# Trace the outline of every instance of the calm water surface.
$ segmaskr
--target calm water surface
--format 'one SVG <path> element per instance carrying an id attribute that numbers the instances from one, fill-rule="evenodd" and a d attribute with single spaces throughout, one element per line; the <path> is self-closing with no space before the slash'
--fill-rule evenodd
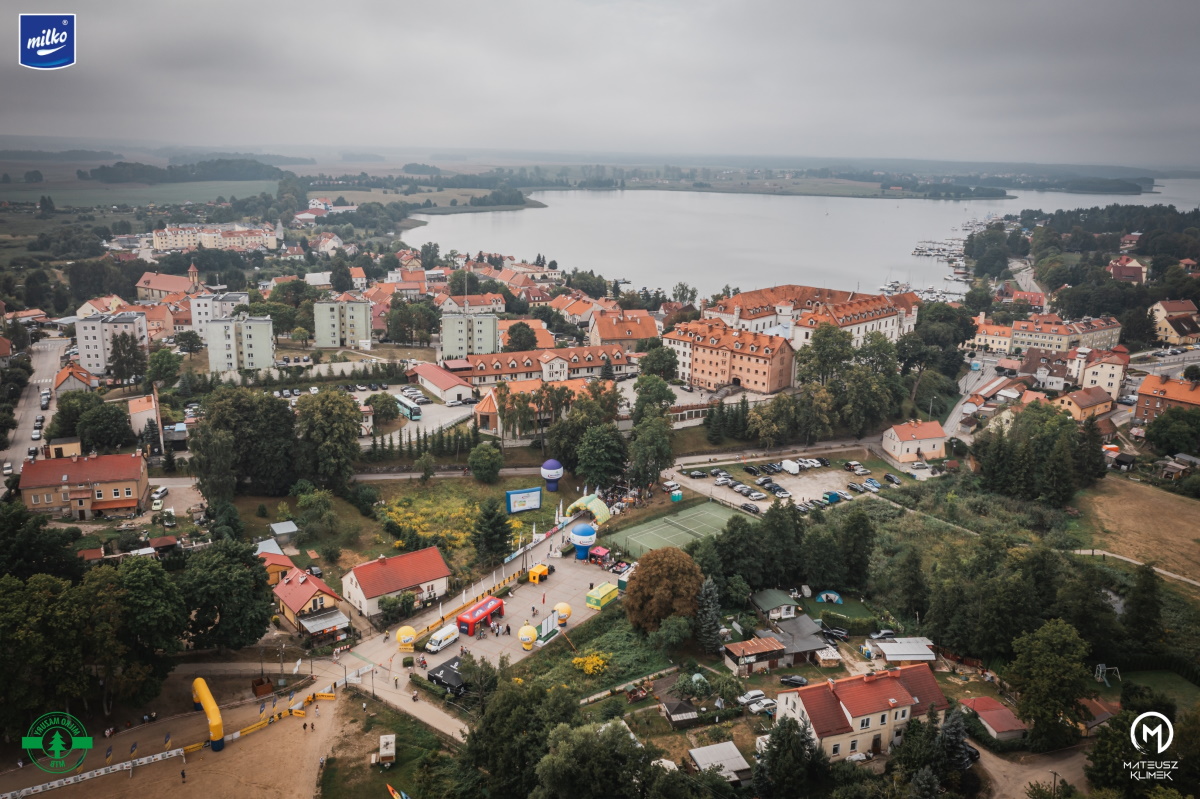
<path id="1" fill-rule="evenodd" d="M 1048 211 L 1113 204 L 1172 204 L 1184 211 L 1200 206 L 1200 180 L 1167 180 L 1154 193 L 1134 196 L 1023 192 L 1016 199 L 951 201 L 871 199 L 656 191 L 558 191 L 533 193 L 548 208 L 445 216 L 420 216 L 430 224 L 407 232 L 403 238 L 411 247 L 436 241 L 442 250 L 501 252 L 531 261 L 539 251 L 566 269 L 575 267 L 629 280 L 636 286 L 667 290 L 682 280 L 710 295 L 727 283 L 748 290 L 790 282 L 874 292 L 887 279 L 906 281 L 917 287 L 953 287 L 944 281 L 950 266 L 935 259 L 910 255 L 916 242 L 966 236 L 955 229 L 966 221 L 1033 208 Z"/>

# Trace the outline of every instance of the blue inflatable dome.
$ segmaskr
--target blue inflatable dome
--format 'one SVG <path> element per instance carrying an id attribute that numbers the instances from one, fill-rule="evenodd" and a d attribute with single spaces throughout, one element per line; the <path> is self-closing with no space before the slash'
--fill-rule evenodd
<path id="1" fill-rule="evenodd" d="M 554 459 L 550 459 L 543 464 L 541 468 L 550 471 L 564 468 L 563 467 L 562 464 L 558 461 Z"/>
<path id="2" fill-rule="evenodd" d="M 541 477 L 547 481 L 546 489 L 550 492 L 556 492 L 558 488 L 558 484 L 564 473 L 564 468 L 560 462 L 551 458 L 543 464 L 540 471 Z"/>

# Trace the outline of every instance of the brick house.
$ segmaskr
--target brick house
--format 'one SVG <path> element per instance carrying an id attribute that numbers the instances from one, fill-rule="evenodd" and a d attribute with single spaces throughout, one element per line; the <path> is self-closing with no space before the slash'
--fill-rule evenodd
<path id="1" fill-rule="evenodd" d="M 1148 424 L 1169 407 L 1200 408 L 1200 383 L 1170 378 L 1165 375 L 1146 375 L 1138 389 L 1138 402 L 1134 410 L 1134 416 L 1140 424 Z"/>
<path id="2" fill-rule="evenodd" d="M 91 520 L 98 514 L 115 514 L 132 513 L 148 506 L 149 483 L 146 463 L 140 452 L 132 455 L 110 455 L 39 460 L 24 465 L 21 475 L 20 490 L 22 500 L 30 511 L 71 517 L 78 520 Z"/>

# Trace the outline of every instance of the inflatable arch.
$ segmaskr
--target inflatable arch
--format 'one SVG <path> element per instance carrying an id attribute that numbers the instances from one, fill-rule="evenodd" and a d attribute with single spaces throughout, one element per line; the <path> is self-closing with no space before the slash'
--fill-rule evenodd
<path id="1" fill-rule="evenodd" d="M 192 692 L 193 705 L 195 710 L 204 710 L 208 719 L 211 748 L 213 752 L 222 751 L 224 744 L 223 723 L 219 708 L 203 678 L 197 678 L 193 681 Z"/>

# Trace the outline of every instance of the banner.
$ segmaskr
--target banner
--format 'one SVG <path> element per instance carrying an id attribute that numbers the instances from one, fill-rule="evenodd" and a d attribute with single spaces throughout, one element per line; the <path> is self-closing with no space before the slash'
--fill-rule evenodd
<path id="1" fill-rule="evenodd" d="M 110 745 L 107 749 L 105 759 L 107 765 L 111 765 L 113 748 Z"/>
<path id="2" fill-rule="evenodd" d="M 131 746 L 130 751 L 130 755 L 132 756 L 136 754 L 137 748 L 137 743 L 138 742 L 134 741 Z"/>
<path id="3" fill-rule="evenodd" d="M 507 513 L 512 514 L 541 508 L 542 491 L 540 487 L 506 491 Z"/>
<path id="4" fill-rule="evenodd" d="M 167 732 L 164 739 L 164 749 L 169 749 L 170 747 L 171 733 Z"/>
<path id="5" fill-rule="evenodd" d="M 294 716 L 298 716 L 302 717 L 306 716 L 306 711 L 299 709 L 293 709 L 290 713 Z"/>
<path id="6" fill-rule="evenodd" d="M 336 700 L 336 695 L 332 693 L 316 693 L 315 695 L 317 700 L 321 700 L 332 701 Z"/>

